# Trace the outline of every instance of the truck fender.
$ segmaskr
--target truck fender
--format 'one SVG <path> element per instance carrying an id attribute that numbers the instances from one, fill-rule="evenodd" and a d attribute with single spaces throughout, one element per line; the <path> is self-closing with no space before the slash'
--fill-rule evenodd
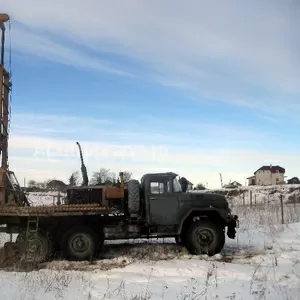
<path id="1" fill-rule="evenodd" d="M 183 216 L 179 222 L 179 224 L 177 230 L 177 234 L 180 235 L 182 231 L 184 223 L 191 215 L 197 213 L 202 214 L 206 212 L 213 212 L 217 213 L 219 217 L 225 221 L 224 216 L 221 215 L 219 210 L 215 208 L 211 207 L 207 208 L 199 209 L 191 209 Z"/>

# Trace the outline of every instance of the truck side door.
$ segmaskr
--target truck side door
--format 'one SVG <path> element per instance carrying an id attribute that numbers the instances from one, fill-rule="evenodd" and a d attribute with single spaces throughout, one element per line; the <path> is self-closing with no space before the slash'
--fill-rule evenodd
<path id="1" fill-rule="evenodd" d="M 149 215 L 149 220 L 151 225 L 175 225 L 179 223 L 178 216 L 178 199 L 177 195 L 173 191 L 172 179 L 167 180 L 165 179 L 154 178 L 149 181 L 150 186 L 148 191 Z"/>

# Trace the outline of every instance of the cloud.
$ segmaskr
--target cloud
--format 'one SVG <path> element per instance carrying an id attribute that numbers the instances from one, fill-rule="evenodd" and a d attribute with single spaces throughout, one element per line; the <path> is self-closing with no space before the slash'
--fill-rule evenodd
<path id="1" fill-rule="evenodd" d="M 297 3 L 293 5 L 277 0 L 242 2 L 237 0 L 219 1 L 154 1 L 101 1 L 91 0 L 84 2 L 66 0 L 62 3 L 57 0 L 48 3 L 35 0 L 30 0 L 23 3 L 16 0 L 11 0 L 2 4 L 14 19 L 27 26 L 23 31 L 15 31 L 13 39 L 15 47 L 56 61 L 121 74 L 132 74 L 170 86 L 183 89 L 202 98 L 224 102 L 270 112 L 274 114 L 297 115 L 300 110 L 300 106 L 298 102 L 300 73 L 299 49 L 300 7 Z M 30 44 L 25 33 L 30 31 Z M 131 66 L 142 65 L 138 71 Z"/>
<path id="2" fill-rule="evenodd" d="M 37 33 L 27 28 L 27 30 L 21 27 L 17 27 L 13 32 L 13 40 L 12 44 L 14 48 L 18 52 L 29 55 L 35 54 L 34 56 L 66 65 L 86 69 L 110 73 L 121 76 L 126 76 L 133 77 L 130 73 L 109 65 L 108 62 L 102 61 L 97 56 L 88 54 L 78 50 L 74 47 L 56 42 L 48 36 Z"/>
<path id="3" fill-rule="evenodd" d="M 280 164 L 287 168 L 289 173 L 294 172 L 300 167 L 299 156 L 285 153 L 279 155 L 274 153 L 241 149 L 224 148 L 220 149 L 187 149 L 187 153 L 175 149 L 156 146 L 152 147 L 142 145 L 128 145 L 91 142 L 83 142 L 82 147 L 86 163 L 90 176 L 101 167 L 108 168 L 116 172 L 123 170 L 129 170 L 133 172 L 135 177 L 139 179 L 145 173 L 152 172 L 171 171 L 178 172 L 181 176 L 185 175 L 195 182 L 204 181 L 209 183 L 210 187 L 217 187 L 219 183 L 219 172 L 222 173 L 225 181 L 230 179 L 244 182 L 245 178 L 249 176 L 262 164 Z M 66 141 L 28 136 L 13 136 L 10 141 L 10 168 L 16 171 L 18 178 L 29 177 L 39 180 L 51 178 L 59 178 L 66 180 L 73 171 L 80 169 L 79 155 L 74 141 Z"/>
<path id="4" fill-rule="evenodd" d="M 84 3 L 70 0 L 49 2 L 33 0 L 22 2 L 15 0 L 6 1 L 0 0 L 0 6 L 12 16 L 12 45 L 15 52 L 45 59 L 67 65 L 136 79 L 140 78 L 185 91 L 183 100 L 189 99 L 207 101 L 217 101 L 257 110 L 262 115 L 274 119 L 275 114 L 297 119 L 300 113 L 299 90 L 300 71 L 299 64 L 299 5 L 290 6 L 285 2 L 277 0 L 242 2 L 238 0 L 226 1 L 146 1 L 113 1 L 88 0 Z M 210 185 L 219 185 L 219 172 L 223 173 L 224 181 L 231 179 L 242 181 L 263 164 L 281 164 L 293 175 L 297 175 L 299 157 L 290 146 L 283 142 L 278 145 L 277 135 L 257 126 L 231 125 L 202 119 L 197 122 L 185 122 L 179 125 L 177 121 L 167 119 L 163 121 L 144 115 L 124 125 L 109 119 L 99 120 L 81 117 L 14 114 L 10 142 L 10 164 L 22 177 L 34 176 L 45 179 L 51 176 L 67 178 L 69 173 L 79 168 L 78 154 L 75 141 L 81 141 L 87 160 L 89 172 L 97 171 L 98 166 L 114 169 L 131 169 L 138 178 L 143 173 L 158 170 L 173 170 L 185 175 L 193 181 L 208 181 Z M 164 154 L 152 159 L 152 147 L 164 149 Z"/>
<path id="5" fill-rule="evenodd" d="M 279 154 L 273 147 L 265 147 L 270 143 L 270 139 L 263 135 L 255 137 L 255 133 L 239 130 L 226 131 L 226 126 L 205 123 L 203 131 L 199 137 L 194 134 L 183 134 L 177 132 L 176 121 L 170 120 L 161 121 L 148 117 L 143 116 L 145 127 L 141 126 L 137 131 L 128 132 L 124 128 L 117 130 L 111 126 L 110 120 L 98 120 L 86 118 L 82 122 L 85 126 L 75 122 L 78 118 L 71 116 L 64 116 L 15 114 L 9 144 L 9 160 L 11 169 L 15 171 L 19 179 L 23 178 L 41 180 L 55 177 L 66 181 L 72 172 L 80 169 L 80 160 L 76 140 L 80 141 L 87 166 L 90 176 L 102 167 L 108 168 L 116 172 L 123 170 L 129 170 L 133 172 L 135 177 L 139 179 L 144 173 L 152 172 L 173 171 L 188 178 L 194 182 L 208 182 L 210 187 L 219 187 L 219 172 L 223 173 L 224 183 L 230 179 L 243 182 L 252 172 L 263 164 L 280 164 L 293 174 L 297 174 L 297 170 L 300 166 L 300 157 L 291 150 L 283 151 Z M 185 128 L 197 130 L 196 125 L 188 122 L 179 124 Z M 163 136 L 159 135 L 159 126 L 164 126 Z M 51 133 L 44 129 L 53 124 Z M 98 126 L 103 126 L 96 136 Z M 149 124 L 157 124 L 150 129 Z M 170 127 L 176 130 L 168 131 Z M 259 143 L 261 147 L 254 147 Z M 24 129 L 20 125 L 24 123 Z M 126 135 L 127 139 L 122 138 Z M 130 124 L 135 128 L 134 124 Z M 109 138 L 113 134 L 113 138 Z"/>
<path id="6" fill-rule="evenodd" d="M 125 123 L 121 120 L 117 120 L 112 117 L 103 119 L 78 116 L 17 113 L 12 115 L 11 136 L 23 136 L 42 137 L 61 140 L 74 140 L 109 143 L 113 144 L 134 145 L 141 143 L 148 146 L 161 145 L 172 147 L 181 148 L 186 152 L 186 146 L 216 147 L 220 148 L 221 145 L 230 142 L 232 146 L 237 146 L 244 143 L 248 143 L 248 149 L 253 146 L 248 140 L 264 141 L 269 133 L 262 130 L 258 131 L 251 127 L 241 126 L 237 129 L 235 125 L 226 124 L 216 121 L 210 121 L 203 118 L 197 121 L 179 120 L 170 117 L 163 119 L 143 114 L 140 114 Z M 239 142 L 234 144 L 234 140 Z M 273 137 L 268 136 L 269 140 Z"/>

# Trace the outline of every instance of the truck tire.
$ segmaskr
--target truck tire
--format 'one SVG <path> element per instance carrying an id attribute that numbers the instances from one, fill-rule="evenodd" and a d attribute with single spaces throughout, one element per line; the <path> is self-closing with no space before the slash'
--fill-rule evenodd
<path id="1" fill-rule="evenodd" d="M 62 248 L 67 259 L 77 261 L 83 261 L 87 260 L 90 261 L 94 259 L 98 255 L 100 250 L 103 243 L 97 236 L 94 231 L 90 228 L 85 226 L 77 226 L 69 229 L 66 233 L 62 239 Z"/>
<path id="2" fill-rule="evenodd" d="M 140 185 L 138 180 L 130 180 L 128 183 L 128 208 L 129 214 L 138 214 L 140 211 Z"/>
<path id="3" fill-rule="evenodd" d="M 225 234 L 224 229 L 221 225 L 216 224 L 209 220 L 198 220 L 200 221 L 193 222 L 187 231 L 185 243 L 187 249 L 191 254 L 195 255 L 206 254 L 210 256 L 220 253 L 224 246 L 225 242 Z"/>
<path id="4" fill-rule="evenodd" d="M 53 251 L 52 242 L 49 236 L 45 232 L 41 231 L 34 233 L 23 231 L 16 238 L 17 255 L 21 262 L 31 262 L 39 264 L 47 261 L 51 258 Z"/>

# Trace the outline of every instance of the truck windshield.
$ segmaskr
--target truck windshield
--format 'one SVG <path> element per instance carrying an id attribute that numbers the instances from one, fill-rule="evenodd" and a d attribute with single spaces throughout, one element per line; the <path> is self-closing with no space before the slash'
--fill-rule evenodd
<path id="1" fill-rule="evenodd" d="M 173 180 L 173 184 L 174 192 L 182 192 L 182 189 L 180 184 L 177 178 L 175 177 Z"/>

